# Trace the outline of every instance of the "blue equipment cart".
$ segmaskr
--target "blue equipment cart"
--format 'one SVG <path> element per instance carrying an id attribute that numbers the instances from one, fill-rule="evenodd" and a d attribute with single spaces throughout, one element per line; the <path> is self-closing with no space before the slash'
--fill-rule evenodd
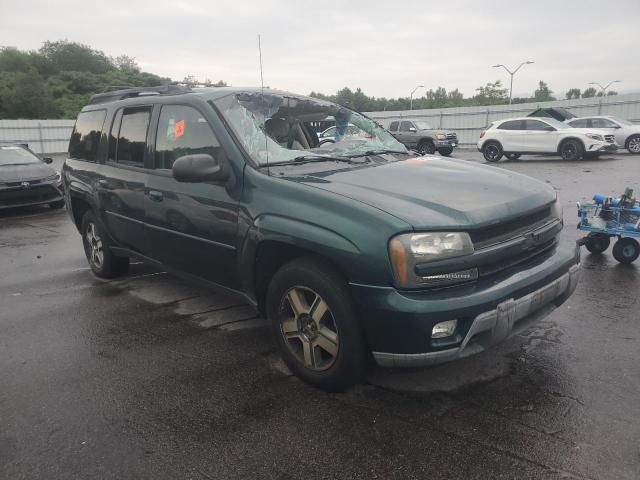
<path id="1" fill-rule="evenodd" d="M 615 259 L 620 263 L 629 264 L 635 261 L 640 254 L 640 243 L 636 239 L 640 238 L 640 203 L 632 198 L 632 190 L 628 189 L 621 198 L 614 198 L 599 194 L 594 195 L 593 201 L 578 203 L 578 215 L 580 220 L 577 228 L 590 233 L 578 242 L 584 245 L 592 254 L 600 254 L 607 250 L 610 244 L 610 237 L 618 237 L 612 252 Z"/>

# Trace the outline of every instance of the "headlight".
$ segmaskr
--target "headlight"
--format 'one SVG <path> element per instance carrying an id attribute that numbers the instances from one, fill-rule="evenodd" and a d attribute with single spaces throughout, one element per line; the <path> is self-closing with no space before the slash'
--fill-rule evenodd
<path id="1" fill-rule="evenodd" d="M 446 134 L 436 134 L 436 138 L 440 140 L 445 140 L 446 138 Z"/>
<path id="2" fill-rule="evenodd" d="M 473 244 L 468 234 L 464 232 L 431 232 L 423 233 L 401 234 L 391 239 L 389 246 L 391 261 L 397 286 L 401 288 L 415 288 L 423 286 L 437 286 L 463 282 L 477 279 L 477 270 L 473 269 L 456 272 L 419 276 L 416 272 L 417 265 L 453 257 L 469 255 L 474 252 Z"/>
<path id="3" fill-rule="evenodd" d="M 590 133 L 586 133 L 585 135 L 589 138 L 599 141 L 604 141 L 604 139 L 602 135 Z"/>

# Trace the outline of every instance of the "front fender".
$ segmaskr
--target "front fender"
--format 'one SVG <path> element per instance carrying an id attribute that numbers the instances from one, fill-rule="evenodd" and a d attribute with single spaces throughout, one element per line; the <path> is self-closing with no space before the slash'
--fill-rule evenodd
<path id="1" fill-rule="evenodd" d="M 240 271 L 243 284 L 242 289 L 254 297 L 256 280 L 254 268 L 260 244 L 267 241 L 272 241 L 308 251 L 329 259 L 341 267 L 344 274 L 349 278 L 353 274 L 361 254 L 360 250 L 354 242 L 337 232 L 323 226 L 314 223 L 280 215 L 270 214 L 264 214 L 255 219 L 254 223 L 247 231 L 240 256 Z"/>

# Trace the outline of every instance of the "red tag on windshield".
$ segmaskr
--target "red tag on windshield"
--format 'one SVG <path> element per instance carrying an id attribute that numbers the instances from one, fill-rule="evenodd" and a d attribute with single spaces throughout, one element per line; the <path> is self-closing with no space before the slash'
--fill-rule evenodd
<path id="1" fill-rule="evenodd" d="M 175 135 L 175 138 L 178 138 L 184 135 L 185 131 L 185 120 L 181 120 L 176 122 L 174 131 Z"/>

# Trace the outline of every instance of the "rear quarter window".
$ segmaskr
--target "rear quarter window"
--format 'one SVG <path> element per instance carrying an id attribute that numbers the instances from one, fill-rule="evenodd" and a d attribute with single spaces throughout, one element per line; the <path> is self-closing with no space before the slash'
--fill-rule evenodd
<path id="1" fill-rule="evenodd" d="M 106 110 L 96 110 L 94 111 L 82 112 L 79 114 L 70 139 L 69 148 L 69 157 L 92 162 L 96 161 L 97 154 L 106 114 Z"/>
<path id="2" fill-rule="evenodd" d="M 521 120 L 516 120 L 512 121 L 506 121 L 497 126 L 497 129 L 504 130 L 523 130 L 523 121 Z"/>

